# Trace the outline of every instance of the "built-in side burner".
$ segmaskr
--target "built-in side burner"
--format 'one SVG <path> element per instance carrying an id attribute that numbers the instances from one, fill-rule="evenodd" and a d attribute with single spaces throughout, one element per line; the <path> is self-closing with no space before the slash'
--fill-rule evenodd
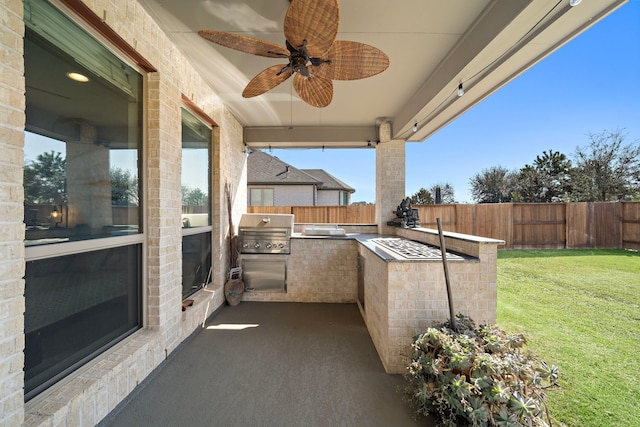
<path id="1" fill-rule="evenodd" d="M 442 257 L 440 249 L 434 246 L 402 238 L 385 237 L 371 239 L 372 242 L 394 255 L 398 256 L 405 259 L 414 259 L 418 260 L 429 259 L 441 259 Z M 463 257 L 461 256 L 447 251 L 447 259 L 463 259 Z"/>

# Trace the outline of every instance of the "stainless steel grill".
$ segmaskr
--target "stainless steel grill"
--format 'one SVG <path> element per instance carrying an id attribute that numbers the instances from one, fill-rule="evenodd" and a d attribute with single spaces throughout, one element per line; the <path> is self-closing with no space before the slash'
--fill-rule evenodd
<path id="1" fill-rule="evenodd" d="M 244 214 L 241 218 L 239 225 L 238 244 L 245 285 L 245 290 L 259 292 L 286 292 L 286 266 L 288 255 L 291 251 L 290 244 L 294 221 L 292 214 Z"/>
<path id="2" fill-rule="evenodd" d="M 259 214 L 244 214 L 241 218 L 239 225 L 238 241 L 238 245 L 240 253 L 249 254 L 290 254 L 290 240 L 293 227 L 293 215 L 289 214 L 271 214 L 267 215 Z"/>

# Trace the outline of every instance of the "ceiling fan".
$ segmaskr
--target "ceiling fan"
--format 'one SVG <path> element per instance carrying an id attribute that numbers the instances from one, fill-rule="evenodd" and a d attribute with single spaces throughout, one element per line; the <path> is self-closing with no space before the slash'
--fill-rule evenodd
<path id="1" fill-rule="evenodd" d="M 339 9 L 338 0 L 291 0 L 284 19 L 284 30 L 286 48 L 274 43 L 242 35 L 210 30 L 202 30 L 197 33 L 205 39 L 225 47 L 260 56 L 287 59 L 287 63 L 268 67 L 253 78 L 245 88 L 242 94 L 245 98 L 258 96 L 274 88 L 293 75 L 293 86 L 300 98 L 310 105 L 320 108 L 328 106 L 331 102 L 333 95 L 333 80 L 354 80 L 366 78 L 384 72 L 389 67 L 389 58 L 384 52 L 372 46 L 360 42 L 336 40 L 339 23 Z"/>

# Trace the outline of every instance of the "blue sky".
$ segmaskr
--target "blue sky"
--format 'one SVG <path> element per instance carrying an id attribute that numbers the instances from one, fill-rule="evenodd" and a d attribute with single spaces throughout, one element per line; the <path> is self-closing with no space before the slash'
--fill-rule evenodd
<path id="1" fill-rule="evenodd" d="M 452 184 L 457 202 L 472 202 L 469 190 L 469 178 L 494 165 L 516 170 L 533 161 L 536 156 L 549 149 L 572 156 L 578 146 L 583 147 L 589 143 L 588 134 L 619 129 L 627 133 L 626 142 L 640 141 L 640 32 L 640 0 L 631 1 L 425 141 L 406 144 L 406 195 L 412 195 L 422 187 L 428 188 L 439 183 Z M 271 154 L 298 168 L 322 168 L 356 189 L 351 201 L 375 202 L 375 150 L 286 150 L 274 149 Z"/>

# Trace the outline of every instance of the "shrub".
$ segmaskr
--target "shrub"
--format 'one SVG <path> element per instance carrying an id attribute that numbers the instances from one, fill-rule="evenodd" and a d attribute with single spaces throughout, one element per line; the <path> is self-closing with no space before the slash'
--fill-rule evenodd
<path id="1" fill-rule="evenodd" d="M 429 328 L 425 333 L 414 337 L 406 373 L 408 398 L 419 415 L 434 415 L 441 426 L 546 426 L 552 423 L 545 403 L 545 391 L 558 385 L 558 368 L 538 360 L 534 355 L 523 351 L 526 341 L 523 335 L 509 335 L 495 326 L 485 325 L 477 328 L 470 317 L 458 315 L 456 324 L 459 332 L 452 331 L 448 322 Z"/>

